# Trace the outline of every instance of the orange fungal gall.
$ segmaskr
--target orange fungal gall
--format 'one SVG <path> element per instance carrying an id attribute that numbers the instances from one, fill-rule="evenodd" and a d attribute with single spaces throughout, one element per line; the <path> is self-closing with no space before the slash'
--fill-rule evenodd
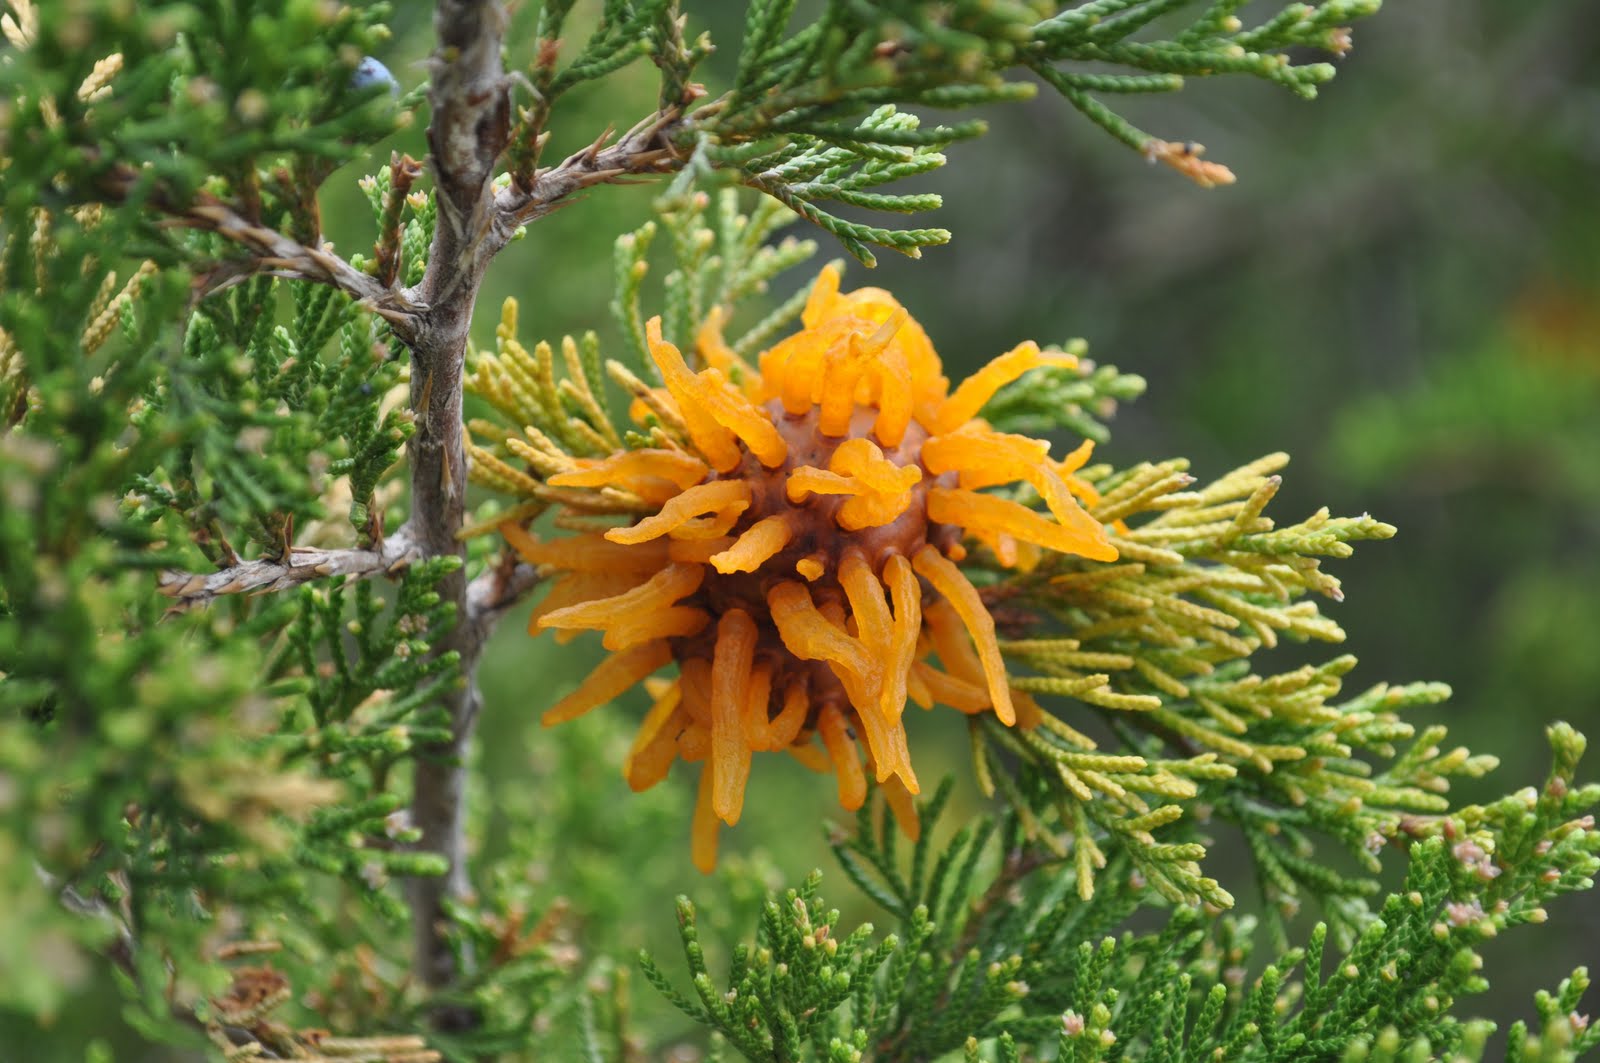
<path id="1" fill-rule="evenodd" d="M 994 715 L 1007 726 L 1033 726 L 1040 710 L 1010 684 L 985 598 L 962 570 L 967 541 L 983 544 L 1001 565 L 1032 567 L 1046 550 L 1106 562 L 1118 556 L 1105 528 L 1085 508 L 1097 495 L 1072 475 L 1089 459 L 1089 444 L 1055 462 L 1045 442 L 993 430 L 977 414 L 998 390 L 1039 365 L 1075 365 L 1074 359 L 1024 342 L 952 389 L 927 334 L 887 292 L 870 287 L 841 293 L 837 272 L 827 267 L 813 286 L 797 332 L 758 355 L 753 367 L 723 342 L 721 310 L 710 314 L 695 336 L 697 370 L 651 319 L 646 340 L 666 388 L 636 392 L 635 417 L 655 417 L 681 434 L 653 433 L 652 446 L 581 460 L 547 479 L 553 485 L 639 500 L 633 523 L 542 542 L 517 524 L 502 527 L 512 549 L 551 577 L 529 630 L 598 631 L 611 656 L 543 717 L 547 725 L 575 718 L 643 681 L 654 699 L 622 766 L 629 786 L 640 791 L 658 783 L 678 760 L 702 764 L 690 846 L 696 865 L 708 871 L 716 859 L 718 825 L 741 817 L 754 753 L 785 751 L 836 778 L 841 805 L 856 809 L 874 778 L 905 833 L 918 833 L 913 795 L 919 793 L 903 720 L 906 701 Z M 1044 502 L 1042 511 L 984 489 L 1024 484 Z M 672 678 L 648 678 L 672 664 Z"/>

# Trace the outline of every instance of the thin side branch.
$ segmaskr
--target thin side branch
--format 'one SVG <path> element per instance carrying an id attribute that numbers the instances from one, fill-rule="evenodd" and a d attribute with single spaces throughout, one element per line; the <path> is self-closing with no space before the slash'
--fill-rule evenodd
<path id="1" fill-rule="evenodd" d="M 540 578 L 535 568 L 528 564 L 516 561 L 514 555 L 508 554 L 504 563 L 487 570 L 472 580 L 467 587 L 467 623 L 480 633 L 480 638 L 487 639 L 496 621 L 538 585 Z"/>
<path id="2" fill-rule="evenodd" d="M 173 219 L 174 224 L 203 228 L 244 247 L 252 256 L 242 261 L 222 263 L 204 276 L 203 295 L 219 291 L 254 275 L 265 273 L 331 285 L 350 295 L 387 320 L 398 337 L 408 342 L 415 336 L 418 315 L 428 308 L 415 302 L 326 249 L 308 247 L 275 230 L 253 223 L 220 201 L 195 203 Z"/>
<path id="3" fill-rule="evenodd" d="M 608 148 L 604 146 L 611 134 L 610 129 L 592 144 L 568 157 L 556 166 L 540 169 L 528 191 L 520 191 L 513 185 L 498 191 L 495 202 L 497 229 L 509 236 L 517 227 L 558 209 L 568 197 L 598 184 L 612 182 L 631 176 L 657 175 L 674 172 L 682 167 L 686 158 L 674 145 L 674 137 L 687 121 L 679 109 L 651 115 Z"/>
<path id="4" fill-rule="evenodd" d="M 420 555 L 407 530 L 403 530 L 388 538 L 378 550 L 293 548 L 287 558 L 276 561 L 260 559 L 239 563 L 212 573 L 195 573 L 173 570 L 164 571 L 158 580 L 159 592 L 177 601 L 176 608 L 185 609 L 206 605 L 218 597 L 234 594 L 263 594 L 287 589 L 310 581 L 342 575 L 360 578 L 381 573 L 391 575 L 400 572 Z"/>
<path id="5" fill-rule="evenodd" d="M 158 188 L 149 194 L 149 204 L 168 218 L 166 225 L 212 231 L 247 250 L 247 258 L 222 262 L 199 274 L 199 297 L 210 295 L 258 275 L 269 275 L 330 285 L 352 296 L 374 312 L 385 318 L 400 338 L 409 343 L 416 333 L 418 318 L 428 307 L 394 287 L 385 285 L 326 248 L 308 246 L 287 235 L 253 221 L 217 198 L 203 194 L 193 203 L 178 203 Z M 123 201 L 135 194 L 144 178 L 134 167 L 116 167 L 103 184 L 104 194 L 114 201 Z"/>

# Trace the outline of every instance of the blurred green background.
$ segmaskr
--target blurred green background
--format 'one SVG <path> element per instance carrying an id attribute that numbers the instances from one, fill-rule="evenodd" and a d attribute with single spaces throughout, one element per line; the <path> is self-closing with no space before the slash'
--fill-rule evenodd
<path id="1" fill-rule="evenodd" d="M 852 264 L 845 283 L 891 288 L 925 326 L 955 377 L 1022 339 L 1088 338 L 1092 356 L 1148 378 L 1148 396 L 1119 412 L 1101 456 L 1119 464 L 1183 454 L 1206 479 L 1275 449 L 1295 455 L 1272 512 L 1296 519 L 1325 504 L 1337 513 L 1373 512 L 1401 533 L 1334 566 L 1348 599 L 1329 608 L 1361 662 L 1351 686 L 1426 678 L 1451 683 L 1456 698 L 1418 720 L 1448 722 L 1455 740 L 1502 758 L 1502 768 L 1465 799 L 1505 792 L 1543 777 L 1543 724 L 1559 717 L 1600 738 L 1600 5 L 1499 0 L 1396 0 L 1355 29 L 1356 46 L 1320 100 L 1305 104 L 1262 82 L 1193 80 L 1182 95 L 1118 101 L 1134 123 L 1163 138 L 1198 141 L 1240 176 L 1237 186 L 1206 191 L 1126 150 L 1046 93 L 1032 103 L 990 110 L 990 135 L 952 148 L 947 169 L 903 191 L 940 191 L 947 206 L 927 222 L 953 229 L 955 241 L 913 262 L 888 253 L 872 274 Z M 673 894 L 687 891 L 733 921 L 754 901 L 754 881 L 793 885 L 813 867 L 832 868 L 817 823 L 837 813 L 831 785 L 780 757 L 758 767 L 742 824 L 724 834 L 724 868 L 756 872 L 703 879 L 688 866 L 689 773 L 635 797 L 618 770 L 640 706 L 613 706 L 551 733 L 537 727 L 537 714 L 597 658 L 599 644 L 530 641 L 512 616 L 485 659 L 481 755 L 485 856 L 504 851 L 515 833 L 536 832 L 542 857 L 523 870 L 572 900 L 577 936 L 596 951 L 670 947 Z M 524 341 L 594 328 L 616 349 L 609 313 L 611 240 L 648 217 L 651 187 L 606 188 L 538 223 L 499 258 L 486 285 L 475 335 L 489 343 L 502 298 L 519 297 Z M 1577 964 L 1600 962 L 1600 901 L 1579 894 L 1512 950 L 1487 950 L 1492 993 L 1464 1005 L 1503 1022 L 1531 1012 L 1531 990 Z M 640 66 L 562 103 L 547 161 L 643 116 L 653 100 L 652 70 Z M 958 774 L 957 808 L 975 808 L 961 726 L 952 713 L 917 718 L 912 735 L 922 779 Z M 327 184 L 328 233 L 346 254 L 372 240 L 352 166 Z M 429 38 L 427 5 L 401 4 L 387 61 L 405 88 L 419 83 Z M 736 42 L 742 4 L 690 3 L 691 29 Z M 649 1033 L 670 1040 L 675 1027 L 641 982 L 635 994 Z M 1218 856 L 1208 870 L 1250 905 L 1249 869 Z M 531 10 L 519 11 L 511 37 L 513 65 L 532 57 Z M 829 874 L 828 899 L 870 919 L 840 875 Z M 713 90 L 732 56 L 721 54 L 703 74 Z M 422 156 L 420 124 L 394 145 Z M 828 237 L 793 229 L 821 240 L 819 261 L 842 254 Z M 172 1058 L 130 1045 L 117 1059 Z M 780 295 L 810 280 L 797 270 Z"/>

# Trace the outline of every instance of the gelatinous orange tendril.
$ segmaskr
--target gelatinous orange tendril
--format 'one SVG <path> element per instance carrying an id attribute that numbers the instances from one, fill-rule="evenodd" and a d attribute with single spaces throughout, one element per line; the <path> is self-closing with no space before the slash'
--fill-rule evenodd
<path id="1" fill-rule="evenodd" d="M 660 449 L 641 449 L 620 452 L 602 459 L 579 459 L 577 470 L 550 477 L 547 482 L 555 486 L 591 487 L 614 486 L 634 493 L 646 502 L 659 505 L 704 479 L 709 469 L 705 462 L 685 452 Z"/>
<path id="2" fill-rule="evenodd" d="M 682 528 L 695 518 L 707 514 L 721 514 L 731 511 L 736 514 L 749 507 L 751 497 L 750 486 L 738 480 L 720 480 L 692 487 L 679 494 L 662 506 L 659 512 L 643 519 L 630 527 L 612 529 L 605 534 L 606 538 L 615 543 L 631 545 L 669 534 Z"/>

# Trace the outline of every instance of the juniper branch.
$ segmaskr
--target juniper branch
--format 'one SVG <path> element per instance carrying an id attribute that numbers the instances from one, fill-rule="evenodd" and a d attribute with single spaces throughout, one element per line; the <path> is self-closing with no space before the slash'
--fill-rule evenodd
<path id="1" fill-rule="evenodd" d="M 397 574 L 418 556 L 416 546 L 407 530 L 386 539 L 378 550 L 294 548 L 282 559 L 259 559 L 237 563 L 212 573 L 195 573 L 173 570 L 164 571 L 158 581 L 159 592 L 176 600 L 179 610 L 206 605 L 219 597 L 236 594 L 265 594 L 290 588 L 314 580 L 342 575 L 359 578 L 379 574 Z"/>
<path id="2" fill-rule="evenodd" d="M 248 257 L 220 262 L 197 275 L 197 295 L 203 297 L 217 293 L 257 276 L 268 275 L 329 285 L 348 294 L 385 319 L 400 338 L 409 340 L 415 332 L 417 316 L 427 309 L 396 289 L 367 274 L 327 248 L 307 246 L 285 234 L 247 218 L 231 205 L 204 193 L 193 202 L 179 206 L 158 191 L 149 198 L 155 209 L 168 216 L 165 226 L 198 229 L 214 233 L 246 250 Z M 116 202 L 133 196 L 140 175 L 130 167 L 121 167 L 107 181 L 108 194 Z"/>
<path id="3" fill-rule="evenodd" d="M 533 590 L 539 584 L 539 574 L 533 566 L 516 562 L 515 555 L 507 553 L 504 563 L 482 573 L 471 581 L 467 588 L 467 604 L 466 623 L 480 630 L 482 638 L 487 638 L 495 622 L 508 610 Z"/>
<path id="4" fill-rule="evenodd" d="M 608 130 L 589 146 L 573 154 L 556 166 L 540 170 L 528 190 L 520 190 L 514 184 L 499 191 L 495 197 L 496 229 L 502 241 L 510 238 L 516 227 L 546 215 L 563 205 L 573 195 L 598 184 L 616 182 L 631 176 L 656 175 L 677 171 L 686 159 L 674 145 L 674 137 L 686 127 L 681 108 L 656 112 L 639 123 L 614 144 L 604 147 L 612 132 Z M 697 116 L 715 108 L 715 104 L 697 111 Z"/>
<path id="5" fill-rule="evenodd" d="M 440 0 L 433 16 L 437 45 L 430 62 L 430 162 L 437 189 L 439 217 L 422 280 L 406 294 L 430 307 L 411 341 L 411 402 L 418 428 L 409 445 L 412 504 L 411 526 L 423 557 L 466 556 L 458 534 L 463 525 L 467 469 L 462 412 L 462 373 L 472 313 L 490 253 L 486 238 L 494 227 L 492 176 L 510 135 L 509 82 L 500 59 L 507 19 L 503 5 L 489 0 Z M 481 701 L 471 677 L 485 641 L 486 628 L 468 622 L 468 585 L 460 568 L 441 578 L 436 592 L 456 609 L 457 624 L 430 649 L 434 657 L 456 654 L 464 681 L 449 685 L 441 697 L 452 739 L 428 748 L 417 764 L 411 813 L 424 851 L 443 856 L 450 866 L 445 877 L 414 879 L 412 886 L 414 970 L 425 986 L 442 989 L 463 973 L 444 933 L 448 904 L 471 894 L 466 872 L 465 757 Z M 435 1014 L 438 1026 L 463 1029 L 476 1023 L 465 1007 Z"/>
<path id="6" fill-rule="evenodd" d="M 399 336 L 406 339 L 413 333 L 415 316 L 423 309 L 326 248 L 310 248 L 273 229 L 251 223 L 224 204 L 217 202 L 192 205 L 178 222 L 207 229 L 246 248 L 252 256 L 241 261 L 224 262 L 203 274 L 201 295 L 213 294 L 260 274 L 328 284 L 352 296 L 385 319 Z"/>

